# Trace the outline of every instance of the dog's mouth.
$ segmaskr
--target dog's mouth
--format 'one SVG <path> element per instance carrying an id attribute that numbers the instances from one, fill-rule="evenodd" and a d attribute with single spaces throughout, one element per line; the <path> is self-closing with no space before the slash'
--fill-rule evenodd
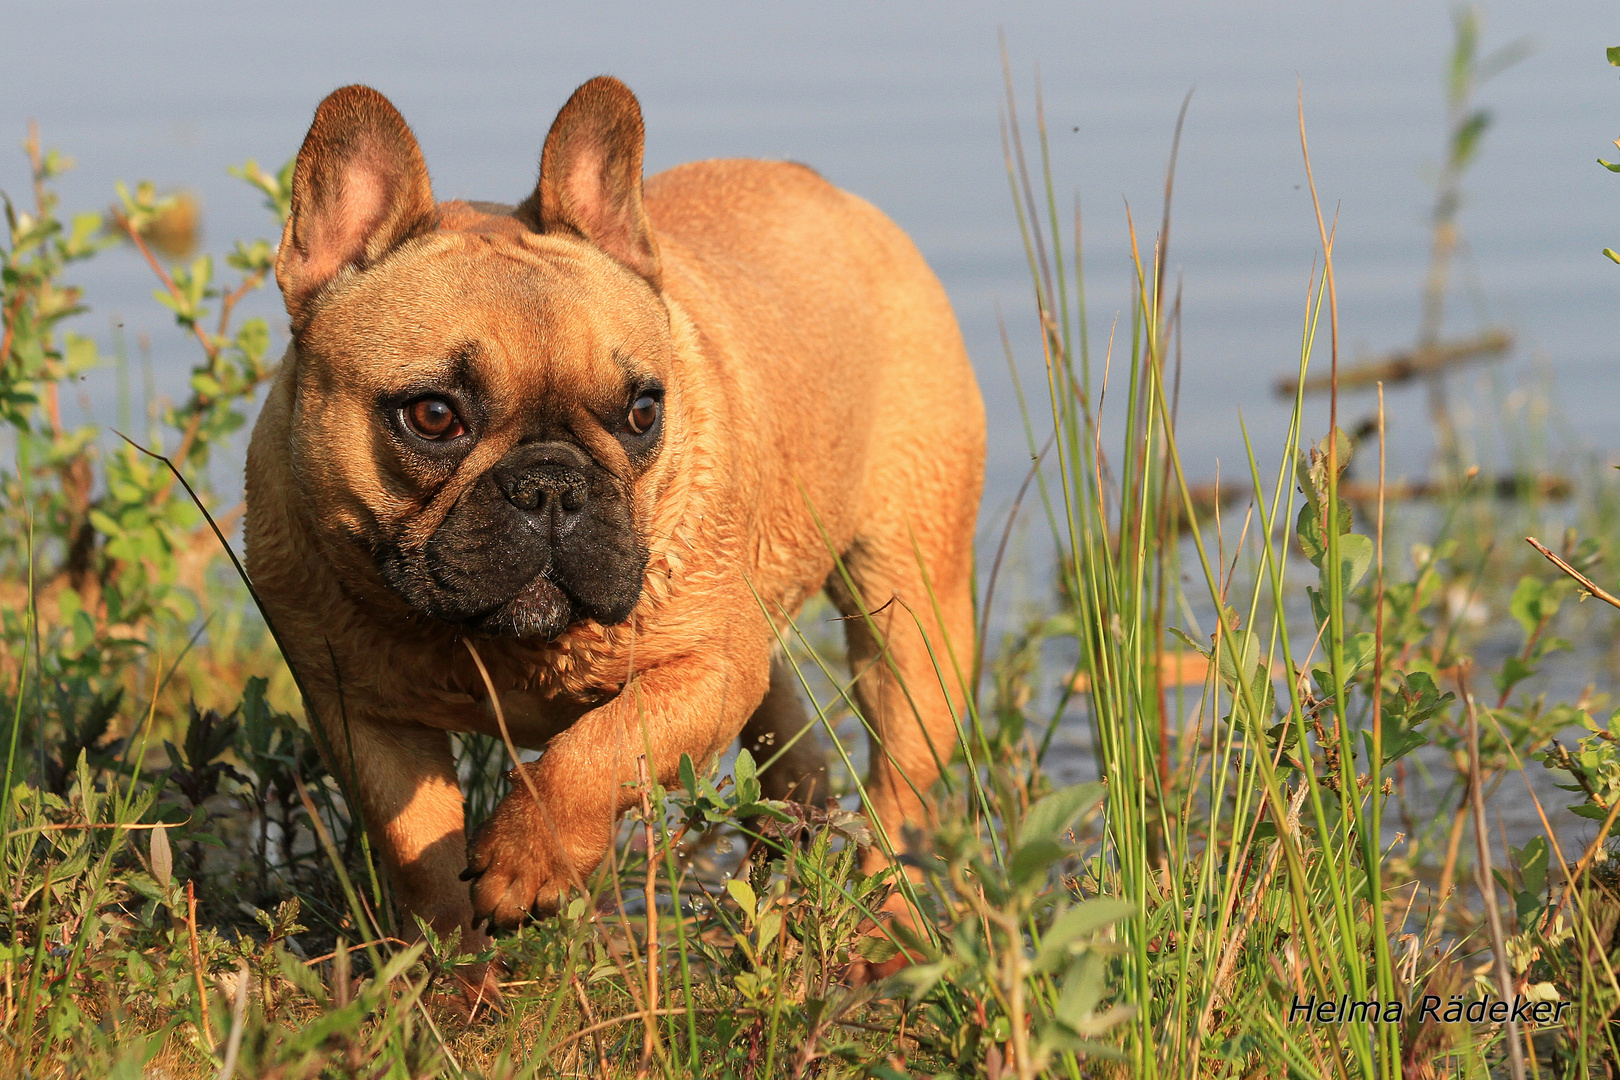
<path id="1" fill-rule="evenodd" d="M 573 625 L 590 619 L 607 626 L 626 622 L 639 600 L 645 553 L 620 569 L 615 582 L 597 597 L 570 587 L 554 562 L 545 563 L 539 573 L 526 574 L 509 560 L 504 574 L 491 568 L 480 574 L 440 563 L 428 554 L 395 550 L 378 554 L 376 562 L 385 580 L 408 604 L 432 618 L 462 627 L 480 635 L 553 640 Z"/>
<path id="2" fill-rule="evenodd" d="M 471 630 L 484 635 L 553 640 L 580 618 L 572 597 L 562 588 L 542 574 L 510 600 L 465 621 Z"/>

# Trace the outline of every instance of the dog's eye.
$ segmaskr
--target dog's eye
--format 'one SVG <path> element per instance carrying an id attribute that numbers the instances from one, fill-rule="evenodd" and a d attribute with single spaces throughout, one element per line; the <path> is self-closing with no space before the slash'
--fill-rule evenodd
<path id="1" fill-rule="evenodd" d="M 452 406 L 442 398 L 426 397 L 408 404 L 403 411 L 406 422 L 413 432 L 423 438 L 432 441 L 444 441 L 455 438 L 464 433 L 465 429 Z"/>
<path id="2" fill-rule="evenodd" d="M 644 434 L 651 429 L 658 419 L 659 402 L 653 395 L 644 394 L 635 401 L 628 415 L 628 425 L 634 434 Z"/>

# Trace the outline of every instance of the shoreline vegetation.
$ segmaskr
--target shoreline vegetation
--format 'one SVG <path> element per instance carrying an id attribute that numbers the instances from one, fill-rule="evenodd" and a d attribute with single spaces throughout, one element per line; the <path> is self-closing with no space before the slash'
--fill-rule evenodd
<path id="1" fill-rule="evenodd" d="M 33 191 L 4 207 L 0 410 L 15 456 L 0 472 L 0 876 L 0 1073 L 34 1077 L 985 1077 L 1579 1077 L 1620 1074 L 1620 709 L 1591 687 L 1573 696 L 1535 689 L 1551 665 L 1612 665 L 1620 639 L 1603 591 L 1620 544 L 1620 485 L 1580 454 L 1555 457 L 1530 423 L 1505 463 L 1472 461 L 1447 395 L 1452 369 L 1511 349 L 1508 327 L 1443 339 L 1462 185 L 1490 123 L 1475 92 L 1523 49 L 1481 53 L 1477 15 L 1460 9 L 1445 82 L 1449 113 L 1421 322 L 1412 346 L 1370 369 L 1379 407 L 1366 424 L 1339 423 L 1339 396 L 1359 375 L 1340 359 L 1333 221 L 1312 172 L 1301 101 L 1301 164 L 1318 212 L 1301 230 L 1316 243 L 1284 445 L 1250 450 L 1242 483 L 1205 488 L 1176 448 L 1182 292 L 1168 272 L 1174 150 L 1156 232 L 1125 216 L 1137 267 L 1133 301 L 1104 332 L 1088 322 L 1079 208 L 1067 219 L 1047 162 L 1044 108 L 1023 126 L 1008 69 L 1003 140 L 1043 353 L 1006 357 L 1023 409 L 1032 468 L 993 544 L 980 619 L 986 628 L 1014 521 L 1049 528 L 1058 556 L 1050 598 L 978 648 L 959 740 L 913 875 L 860 877 L 860 774 L 846 748 L 861 728 L 822 611 L 806 611 L 781 641 L 839 763 L 839 801 L 820 808 L 762 802 L 754 758 L 706 771 L 683 761 L 679 790 L 647 782 L 607 864 L 558 915 L 502 939 L 502 1001 L 472 1017 L 450 974 L 474 956 L 399 918 L 365 837 L 311 743 L 295 683 L 219 541 L 240 514 L 193 480 L 230 448 L 275 364 L 270 326 L 235 310 L 269 275 L 271 241 L 238 242 L 222 260 L 192 253 L 198 211 L 184 197 L 120 184 L 112 211 L 62 217 L 51 184 L 72 162 L 28 132 Z M 115 242 L 134 245 L 197 351 L 187 397 L 135 417 L 128 359 L 69 329 L 88 301 L 70 282 L 75 267 Z M 1422 378 L 1437 447 L 1431 478 L 1402 490 L 1385 481 L 1385 383 Z M 481 822 L 501 795 L 507 749 L 493 739 L 458 736 L 469 820 Z M 96 366 L 110 366 L 121 390 L 117 431 L 66 424 L 61 399 Z M 1058 737 L 1090 743 L 1096 779 L 1056 787 L 1048 759 Z M 287 216 L 289 175 L 249 163 L 234 171 L 259 193 L 275 226 Z M 916 930 L 863 931 L 893 889 L 917 909 Z M 1531 804 L 1541 833 L 1507 837 L 1492 802 Z M 855 986 L 849 972 L 908 950 L 917 962 L 875 985 Z M 1328 430 L 1307 432 L 1303 401 L 1326 378 Z M 1554 771 L 1568 797 L 1544 803 L 1524 773 Z"/>

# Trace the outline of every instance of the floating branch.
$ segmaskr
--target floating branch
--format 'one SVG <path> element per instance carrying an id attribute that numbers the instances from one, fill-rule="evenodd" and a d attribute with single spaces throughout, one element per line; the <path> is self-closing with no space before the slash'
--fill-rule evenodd
<path id="1" fill-rule="evenodd" d="M 1402 481 L 1386 485 L 1384 495 L 1386 501 L 1410 501 L 1466 495 L 1474 496 L 1489 495 L 1506 500 L 1529 497 L 1562 502 L 1572 496 L 1574 484 L 1569 478 L 1553 474 L 1526 475 L 1510 473 L 1482 480 L 1476 477 L 1459 483 L 1426 480 Z M 1191 486 L 1189 490 L 1193 504 L 1201 517 L 1219 505 L 1225 507 L 1252 497 L 1252 489 L 1247 485 L 1239 485 L 1206 483 Z M 1354 504 L 1372 504 L 1378 499 L 1377 483 L 1347 480 L 1340 483 L 1338 489 L 1341 499 Z"/>
<path id="2" fill-rule="evenodd" d="M 1457 366 L 1501 356 L 1512 348 L 1515 339 L 1510 332 L 1498 329 L 1471 338 L 1439 343 L 1423 348 L 1392 353 L 1381 359 L 1339 369 L 1337 388 L 1341 391 L 1369 387 L 1379 382 L 1395 385 Z M 1332 384 L 1330 375 L 1321 374 L 1305 379 L 1304 389 L 1307 394 L 1329 392 Z M 1279 397 L 1292 398 L 1299 388 L 1298 378 L 1282 377 L 1275 382 L 1275 391 Z"/>

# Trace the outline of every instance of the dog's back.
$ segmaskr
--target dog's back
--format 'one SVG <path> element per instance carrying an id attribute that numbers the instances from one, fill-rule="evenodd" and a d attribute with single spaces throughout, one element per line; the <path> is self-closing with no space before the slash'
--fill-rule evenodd
<path id="1" fill-rule="evenodd" d="M 978 388 L 945 292 L 907 235 L 872 205 L 833 186 L 808 167 L 788 162 L 717 160 L 680 165 L 646 181 L 646 200 L 665 264 L 665 289 L 703 327 L 709 356 L 719 365 L 738 408 L 732 436 L 757 441 L 755 458 L 777 471 L 758 477 L 761 518 L 809 522 L 805 502 L 814 507 L 828 538 L 813 526 L 801 542 L 846 549 L 861 530 L 861 522 L 917 502 L 928 506 L 931 522 L 971 536 L 982 473 L 985 421 Z"/>

